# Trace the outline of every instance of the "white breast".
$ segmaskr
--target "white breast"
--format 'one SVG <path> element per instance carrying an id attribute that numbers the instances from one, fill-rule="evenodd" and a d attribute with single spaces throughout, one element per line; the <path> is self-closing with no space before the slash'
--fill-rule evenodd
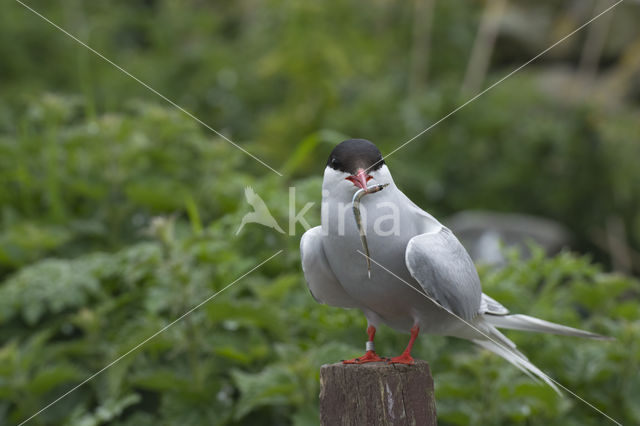
<path id="1" fill-rule="evenodd" d="M 351 207 L 351 198 L 356 189 L 346 192 L 344 187 L 335 189 L 328 187 L 324 188 L 322 209 L 323 245 L 329 264 L 339 282 L 348 294 L 380 317 L 390 326 L 405 332 L 416 322 L 421 323 L 421 329 L 429 322 L 434 328 L 426 331 L 438 334 L 442 332 L 437 324 L 443 323 L 441 310 L 433 309 L 430 301 L 417 293 L 400 280 L 384 269 L 388 269 L 403 280 L 422 291 L 420 286 L 411 276 L 405 264 L 405 251 L 408 241 L 413 237 L 425 232 L 425 218 L 415 215 L 415 207 L 392 183 L 380 192 L 363 196 L 361 204 L 371 259 L 375 260 L 371 265 L 371 279 L 367 275 L 367 266 L 359 234 Z M 433 219 L 433 227 L 442 226 Z M 372 181 L 369 184 L 389 183 Z"/>

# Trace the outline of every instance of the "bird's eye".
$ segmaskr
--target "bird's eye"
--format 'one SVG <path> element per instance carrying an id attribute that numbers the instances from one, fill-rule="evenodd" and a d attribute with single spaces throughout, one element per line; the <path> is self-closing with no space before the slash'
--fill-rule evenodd
<path id="1" fill-rule="evenodd" d="M 334 156 L 331 160 L 331 164 L 334 166 L 338 166 L 339 164 L 339 162 Z"/>

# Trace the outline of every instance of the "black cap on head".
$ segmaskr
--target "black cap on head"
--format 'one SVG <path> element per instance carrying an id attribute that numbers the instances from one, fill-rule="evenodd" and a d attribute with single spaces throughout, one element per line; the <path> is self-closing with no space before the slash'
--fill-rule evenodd
<path id="1" fill-rule="evenodd" d="M 328 157 L 327 166 L 333 169 L 348 173 L 352 175 L 356 174 L 358 169 L 363 169 L 371 171 L 379 169 L 384 163 L 381 152 L 372 142 L 364 139 L 350 139 L 342 142 L 336 146 Z"/>

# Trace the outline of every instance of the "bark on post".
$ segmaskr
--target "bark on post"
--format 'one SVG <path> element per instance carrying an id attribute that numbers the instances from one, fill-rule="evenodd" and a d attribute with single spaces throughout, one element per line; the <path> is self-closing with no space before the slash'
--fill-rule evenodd
<path id="1" fill-rule="evenodd" d="M 320 418 L 322 426 L 344 426 L 367 425 L 404 426 L 412 425 L 421 426 L 433 426 L 437 425 L 433 381 L 428 362 L 418 360 L 413 366 L 396 364 L 392 365 L 377 362 L 357 365 L 347 365 L 340 363 L 322 366 L 320 373 Z"/>

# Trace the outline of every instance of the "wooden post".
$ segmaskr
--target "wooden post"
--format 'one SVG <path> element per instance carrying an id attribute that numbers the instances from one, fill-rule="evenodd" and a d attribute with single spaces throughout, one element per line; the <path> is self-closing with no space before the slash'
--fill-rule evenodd
<path id="1" fill-rule="evenodd" d="M 320 375 L 320 421 L 323 426 L 383 425 L 388 426 L 433 426 L 437 425 L 433 382 L 428 362 L 417 360 L 413 366 L 397 364 L 392 365 L 379 362 L 356 365 L 339 363 L 321 366 Z"/>

